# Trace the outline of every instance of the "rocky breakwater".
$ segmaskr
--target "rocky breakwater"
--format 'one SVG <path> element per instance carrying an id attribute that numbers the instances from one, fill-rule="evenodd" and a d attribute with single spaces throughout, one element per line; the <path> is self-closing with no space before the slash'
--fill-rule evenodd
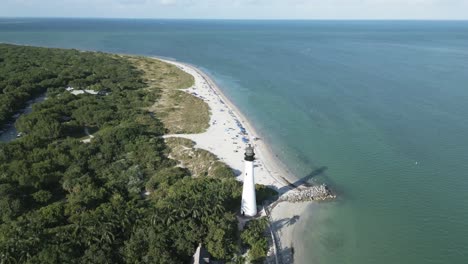
<path id="1" fill-rule="evenodd" d="M 295 203 L 299 202 L 316 201 L 322 201 L 336 198 L 336 196 L 330 189 L 327 185 L 323 184 L 321 185 L 306 187 L 302 187 L 302 188 L 290 191 L 279 198 L 279 201 L 285 201 Z"/>

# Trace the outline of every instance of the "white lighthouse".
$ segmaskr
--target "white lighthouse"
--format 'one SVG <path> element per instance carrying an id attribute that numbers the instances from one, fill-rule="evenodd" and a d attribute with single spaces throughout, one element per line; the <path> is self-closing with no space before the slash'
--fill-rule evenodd
<path id="1" fill-rule="evenodd" d="M 257 215 L 256 196 L 255 191 L 254 168 L 255 153 L 251 145 L 249 144 L 245 151 L 245 155 L 244 159 L 245 163 L 245 168 L 243 184 L 243 189 L 241 207 L 241 214 L 247 216 L 253 217 L 253 216 Z"/>

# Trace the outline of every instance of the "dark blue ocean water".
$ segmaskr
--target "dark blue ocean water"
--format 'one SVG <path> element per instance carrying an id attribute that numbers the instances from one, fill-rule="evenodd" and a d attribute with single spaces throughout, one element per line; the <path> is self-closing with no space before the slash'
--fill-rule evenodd
<path id="1" fill-rule="evenodd" d="M 319 168 L 326 169 L 312 181 L 325 181 L 340 193 L 337 201 L 315 205 L 307 217 L 302 216 L 298 224 L 302 243 L 295 245 L 298 263 L 468 263 L 468 22 L 428 21 L 219 21 L 165 20 L 21 19 L 0 19 L 0 42 L 169 57 L 197 65 L 212 75 L 222 88 L 252 121 L 281 158 L 299 178 Z"/>

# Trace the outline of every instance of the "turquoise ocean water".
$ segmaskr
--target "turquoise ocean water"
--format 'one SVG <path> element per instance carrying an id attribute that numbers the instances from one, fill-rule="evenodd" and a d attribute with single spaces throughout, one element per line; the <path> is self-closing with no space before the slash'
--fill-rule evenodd
<path id="1" fill-rule="evenodd" d="M 165 20 L 19 19 L 0 19 L 0 42 L 168 57 L 197 65 L 210 74 L 224 91 L 254 124 L 279 156 L 298 177 L 303 177 L 322 167 L 323 173 L 314 177 L 312 181 L 329 183 L 339 193 L 339 200 L 316 205 L 297 223 L 302 242 L 296 245 L 297 263 L 350 263 L 354 264 L 381 263 L 468 263 L 468 22 L 456 21 L 220 21 Z"/>

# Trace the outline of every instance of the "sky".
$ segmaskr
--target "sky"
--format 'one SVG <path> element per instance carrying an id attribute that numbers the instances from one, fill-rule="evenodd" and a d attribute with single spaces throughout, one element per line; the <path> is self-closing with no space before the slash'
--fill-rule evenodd
<path id="1" fill-rule="evenodd" d="M 0 0 L 0 17 L 87 17 L 110 18 L 187 18 L 210 19 L 464 19 L 468 19 L 468 0 Z"/>

